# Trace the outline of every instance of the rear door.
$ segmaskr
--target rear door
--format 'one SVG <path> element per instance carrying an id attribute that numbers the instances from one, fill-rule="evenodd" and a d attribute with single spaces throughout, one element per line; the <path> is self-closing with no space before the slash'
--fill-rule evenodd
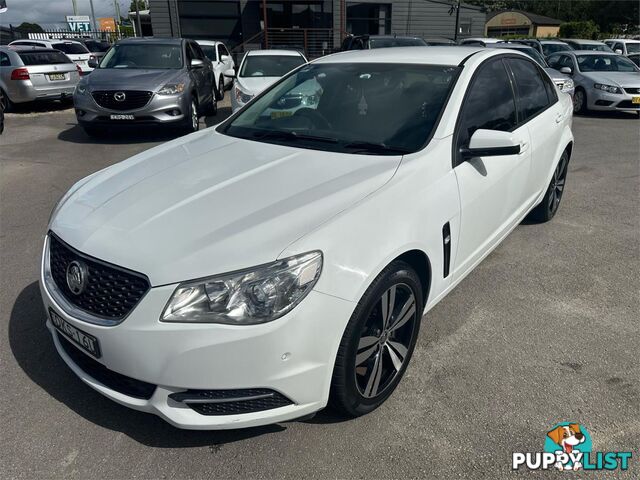
<path id="1" fill-rule="evenodd" d="M 478 68 L 468 88 L 458 120 L 454 137 L 454 170 L 458 184 L 461 206 L 461 219 L 459 239 L 454 268 L 454 279 L 462 276 L 480 260 L 487 251 L 491 249 L 517 220 L 524 209 L 527 197 L 530 166 L 529 132 L 526 126 L 518 126 L 514 86 L 502 57 L 493 57 Z M 519 143 L 521 150 L 520 154 L 488 157 L 480 157 L 464 160 L 459 151 L 468 147 L 471 136 L 478 128 L 511 132 Z"/>
<path id="2" fill-rule="evenodd" d="M 218 59 L 221 63 L 221 69 L 222 73 L 230 69 L 234 69 L 234 62 L 230 54 L 226 48 L 223 44 L 217 44 L 217 51 Z M 224 78 L 225 85 L 231 82 L 232 80 L 231 78 L 225 77 Z"/>
<path id="3" fill-rule="evenodd" d="M 564 111 L 564 107 L 558 100 L 557 88 L 545 73 L 534 63 L 526 58 L 508 58 L 506 62 L 512 72 L 516 87 L 517 100 L 519 116 L 519 125 L 528 127 L 531 140 L 531 182 L 529 182 L 529 201 L 533 201 L 543 189 L 547 186 L 549 174 L 556 161 L 556 149 L 560 141 L 566 116 L 571 115 L 571 111 Z"/>
<path id="4" fill-rule="evenodd" d="M 195 42 L 189 41 L 186 46 L 187 54 L 187 65 L 191 76 L 196 87 L 197 95 L 199 104 L 203 105 L 210 92 L 205 91 L 207 82 L 206 75 L 207 68 L 204 66 L 195 68 L 191 67 L 191 61 L 194 59 L 198 59 L 205 62 L 204 54 L 200 55 L 195 46 Z"/>

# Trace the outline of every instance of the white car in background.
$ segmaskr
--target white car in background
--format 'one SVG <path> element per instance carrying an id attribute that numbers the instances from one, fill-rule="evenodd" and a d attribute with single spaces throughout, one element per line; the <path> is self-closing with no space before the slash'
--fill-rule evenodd
<path id="1" fill-rule="evenodd" d="M 53 39 L 49 40 L 29 39 L 12 41 L 9 45 L 31 46 L 45 48 L 50 48 L 58 50 L 62 52 L 74 62 L 80 69 L 82 75 L 88 74 L 93 70 L 88 63 L 92 55 L 85 45 L 79 42 L 70 40 L 63 40 Z"/>
<path id="2" fill-rule="evenodd" d="M 627 56 L 640 53 L 640 40 L 626 39 L 607 39 L 603 42 L 612 49 L 615 53 Z"/>
<path id="3" fill-rule="evenodd" d="M 246 53 L 239 67 L 237 74 L 231 70 L 225 72 L 225 76 L 235 79 L 231 97 L 232 112 L 236 112 L 257 95 L 295 68 L 307 63 L 306 57 L 298 51 L 294 50 L 254 50 Z"/>
<path id="4" fill-rule="evenodd" d="M 224 75 L 224 72 L 235 69 L 235 64 L 233 59 L 227 48 L 223 42 L 218 41 L 200 40 L 196 40 L 207 57 L 212 63 L 215 78 L 216 94 L 217 101 L 223 100 L 226 89 L 233 83 L 233 79 Z"/>
<path id="5" fill-rule="evenodd" d="M 404 374 L 417 341 L 422 316 L 447 295 L 528 215 L 540 222 L 554 218 L 562 199 L 573 145 L 571 96 L 561 94 L 539 65 L 523 53 L 496 49 L 428 46 L 362 50 L 326 56 L 297 69 L 218 126 L 159 145 L 77 182 L 53 209 L 44 242 L 40 283 L 52 339 L 61 357 L 85 383 L 120 404 L 158 415 L 181 429 L 224 429 L 256 426 L 308 416 L 330 403 L 346 415 L 357 416 L 373 411 L 391 395 Z M 321 101 L 275 116 L 272 107 L 295 92 L 316 90 Z"/>

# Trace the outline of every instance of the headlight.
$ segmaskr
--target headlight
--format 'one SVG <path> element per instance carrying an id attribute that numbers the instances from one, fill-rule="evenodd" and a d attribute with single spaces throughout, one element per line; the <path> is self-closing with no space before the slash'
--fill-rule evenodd
<path id="1" fill-rule="evenodd" d="M 185 85 L 184 83 L 175 83 L 171 84 L 167 84 L 162 87 L 158 92 L 159 95 L 173 95 L 181 93 L 184 91 Z"/>
<path id="2" fill-rule="evenodd" d="M 79 94 L 85 94 L 87 90 L 86 85 L 78 83 L 76 87 L 76 92 Z"/>
<path id="3" fill-rule="evenodd" d="M 600 84 L 596 83 L 595 85 L 594 83 L 594 88 L 610 93 L 615 94 L 621 93 L 621 91 L 618 87 L 604 84 Z"/>
<path id="4" fill-rule="evenodd" d="M 567 79 L 564 83 L 562 89 L 563 92 L 566 92 L 574 89 L 574 83 L 572 79 Z"/>
<path id="5" fill-rule="evenodd" d="M 315 251 L 291 257 L 265 265 L 241 271 L 183 283 L 177 287 L 162 314 L 161 321 L 174 322 L 217 323 L 236 325 L 246 325 L 264 323 L 277 319 L 293 309 L 311 290 L 319 278 L 322 267 L 322 253 Z"/>
<path id="6" fill-rule="evenodd" d="M 236 99 L 239 103 L 245 104 L 251 100 L 251 99 L 255 96 L 244 91 L 239 87 L 236 85 L 234 85 L 234 92 Z"/>

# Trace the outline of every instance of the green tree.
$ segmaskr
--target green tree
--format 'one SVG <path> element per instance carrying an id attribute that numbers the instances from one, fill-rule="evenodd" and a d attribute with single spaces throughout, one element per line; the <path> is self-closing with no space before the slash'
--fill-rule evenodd
<path id="1" fill-rule="evenodd" d="M 18 26 L 13 29 L 16 31 L 24 34 L 33 33 L 40 33 L 45 31 L 43 29 L 39 24 L 33 23 L 24 22 Z"/>
<path id="2" fill-rule="evenodd" d="M 589 20 L 590 21 L 576 21 L 563 23 L 560 27 L 560 37 L 590 39 L 598 39 L 599 30 L 598 26 L 593 21 Z"/>

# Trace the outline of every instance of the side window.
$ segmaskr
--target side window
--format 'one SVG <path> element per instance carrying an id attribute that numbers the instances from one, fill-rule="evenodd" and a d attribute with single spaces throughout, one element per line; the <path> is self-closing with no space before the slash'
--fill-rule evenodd
<path id="1" fill-rule="evenodd" d="M 193 53 L 193 58 L 204 60 L 205 58 L 204 52 L 202 50 L 198 44 L 194 42 L 190 42 L 190 45 L 192 49 Z"/>
<path id="2" fill-rule="evenodd" d="M 488 129 L 504 131 L 510 131 L 516 127 L 516 110 L 515 101 L 510 79 L 502 59 L 490 60 L 479 68 L 467 92 L 458 122 L 456 145 L 457 156 L 460 149 L 468 147 L 471 135 L 478 129 Z M 457 157 L 457 164 L 461 161 L 461 157 Z"/>
<path id="3" fill-rule="evenodd" d="M 222 44 L 218 44 L 217 47 L 217 49 L 218 61 L 222 61 L 222 56 L 225 55 L 224 48 Z"/>
<path id="4" fill-rule="evenodd" d="M 548 57 L 547 62 L 551 68 L 558 69 L 559 71 L 561 56 L 559 55 L 552 55 Z"/>
<path id="5" fill-rule="evenodd" d="M 6 53 L 2 52 L 0 52 L 0 66 L 3 67 L 7 66 L 11 66 L 11 63 L 9 57 Z"/>
<path id="6" fill-rule="evenodd" d="M 518 101 L 520 116 L 520 124 L 527 121 L 547 108 L 551 102 L 548 97 L 545 85 L 538 69 L 530 60 L 509 58 L 507 61 L 514 75 L 518 97 Z"/>

